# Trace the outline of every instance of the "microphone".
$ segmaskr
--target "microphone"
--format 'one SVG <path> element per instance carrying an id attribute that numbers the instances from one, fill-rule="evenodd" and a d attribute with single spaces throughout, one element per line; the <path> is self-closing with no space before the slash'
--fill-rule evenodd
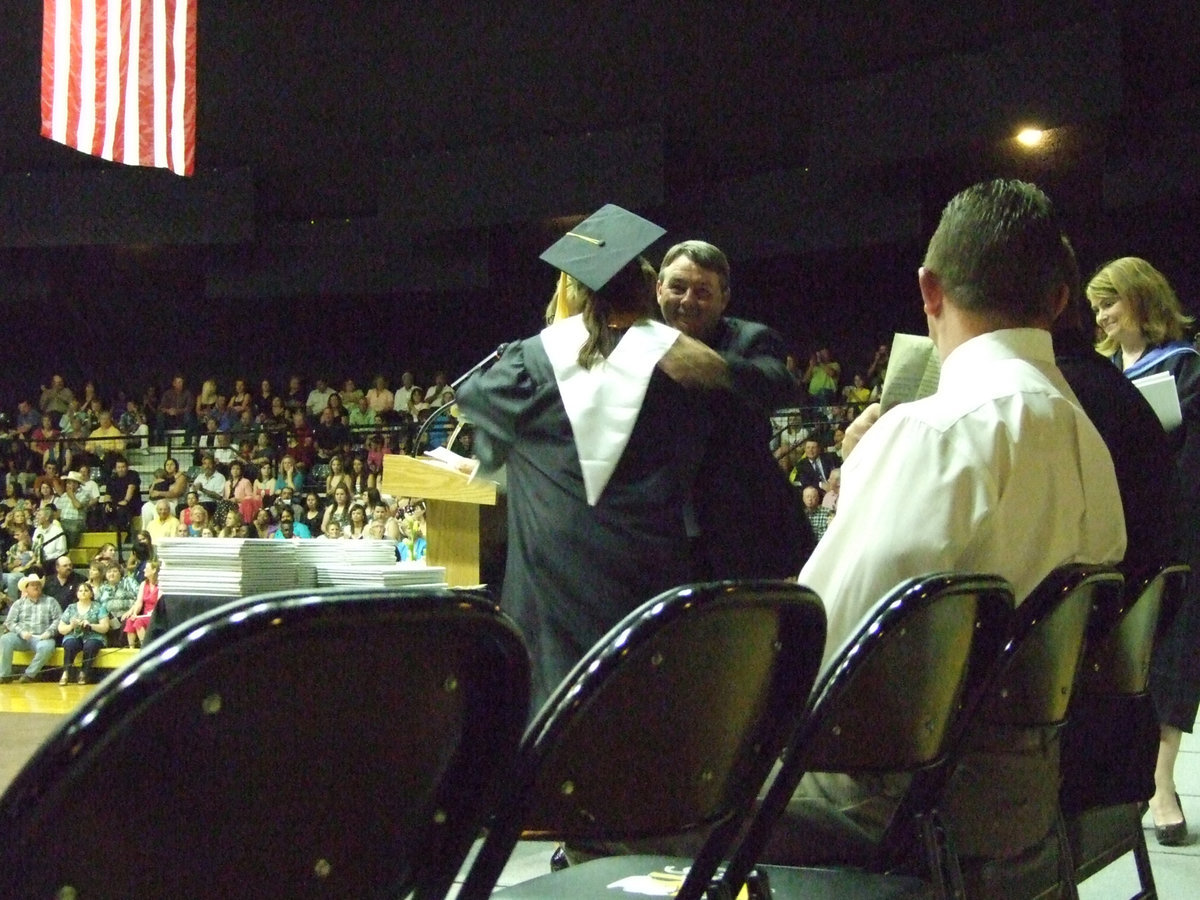
<path id="1" fill-rule="evenodd" d="M 498 360 L 508 346 L 508 343 L 500 343 L 495 350 L 473 366 L 451 384 L 450 388 L 457 392 L 458 388 L 474 374 Z"/>
<path id="2" fill-rule="evenodd" d="M 497 361 L 509 345 L 505 342 L 498 345 L 496 349 L 482 359 L 448 386 L 457 393 L 458 388 L 472 376 Z M 456 400 L 452 400 L 442 404 L 432 411 L 421 424 L 413 438 L 411 446 L 411 451 L 414 456 L 419 455 L 420 441 L 427 431 L 434 419 L 454 404 Z M 446 448 L 449 449 L 449 441 Z"/>

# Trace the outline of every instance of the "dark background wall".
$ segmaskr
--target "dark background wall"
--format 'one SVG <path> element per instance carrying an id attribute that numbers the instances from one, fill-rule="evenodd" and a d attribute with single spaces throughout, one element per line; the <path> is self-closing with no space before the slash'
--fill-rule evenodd
<path id="1" fill-rule="evenodd" d="M 1000 175 L 1034 179 L 1057 200 L 1087 272 L 1114 255 L 1143 254 L 1168 273 L 1189 308 L 1200 308 L 1197 224 L 1200 207 L 1200 32 L 1194 2 L 1021 2 L 936 5 L 905 0 L 746 4 L 712 3 L 494 4 L 199 0 L 197 174 L 189 179 L 97 161 L 38 137 L 41 3 L 0 0 L 0 288 L 8 370 L 0 385 L 5 405 L 60 370 L 72 384 L 95 377 L 104 393 L 185 371 L 191 378 L 325 373 L 335 378 L 464 369 L 499 342 L 534 332 L 554 275 L 536 256 L 562 231 L 566 219 L 616 201 L 669 228 L 651 259 L 677 239 L 702 236 L 727 249 L 734 265 L 734 312 L 775 324 L 802 353 L 826 343 L 853 368 L 891 331 L 922 329 L 914 272 L 944 201 L 973 180 Z M 1024 122 L 1050 129 L 1048 146 L 1032 154 L 1011 139 Z"/>

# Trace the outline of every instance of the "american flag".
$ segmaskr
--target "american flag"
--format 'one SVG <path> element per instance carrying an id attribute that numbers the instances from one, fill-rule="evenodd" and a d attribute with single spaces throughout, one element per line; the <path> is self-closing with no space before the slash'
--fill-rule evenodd
<path id="1" fill-rule="evenodd" d="M 196 12 L 198 0 L 44 0 L 41 102 L 43 136 L 89 154 L 127 164 L 167 168 L 182 176 L 194 173 Z"/>

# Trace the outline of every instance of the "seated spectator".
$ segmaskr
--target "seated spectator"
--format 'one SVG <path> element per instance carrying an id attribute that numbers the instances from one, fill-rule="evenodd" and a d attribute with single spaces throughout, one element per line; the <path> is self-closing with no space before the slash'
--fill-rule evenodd
<path id="1" fill-rule="evenodd" d="M 208 418 L 215 422 L 218 432 L 229 434 L 237 430 L 240 420 L 240 415 L 229 407 L 227 398 L 222 395 L 218 394 L 216 398 L 215 404 L 209 413 Z"/>
<path id="2" fill-rule="evenodd" d="M 842 391 L 842 396 L 846 405 L 852 409 L 855 415 L 871 400 L 871 389 L 867 384 L 864 376 L 860 373 L 855 373 L 853 377 L 853 383 L 844 387 Z"/>
<path id="3" fill-rule="evenodd" d="M 423 522 L 412 516 L 407 516 L 399 522 L 401 538 L 397 546 L 398 557 L 400 562 L 417 562 L 425 559 L 427 550 L 427 542 L 424 532 Z"/>
<path id="4" fill-rule="evenodd" d="M 427 404 L 435 406 L 439 403 L 444 391 L 448 386 L 447 377 L 445 371 L 440 371 L 435 374 L 434 382 L 425 392 L 423 399 Z"/>
<path id="5" fill-rule="evenodd" d="M 74 570 L 74 566 L 69 556 L 63 555 L 53 562 L 54 570 L 47 576 L 44 586 L 44 591 L 46 595 L 55 599 L 61 609 L 70 603 L 74 597 L 77 586 L 85 580 Z M 37 540 L 35 535 L 34 543 L 36 548 Z"/>
<path id="6" fill-rule="evenodd" d="M 32 535 L 27 525 L 14 526 L 15 541 L 7 550 L 5 561 L 4 580 L 4 590 L 7 602 L 16 600 L 19 596 L 19 582 L 28 574 L 35 573 L 40 566 L 33 550 Z"/>
<path id="7" fill-rule="evenodd" d="M 296 411 L 305 411 L 307 395 L 304 391 L 300 377 L 294 374 L 289 377 L 288 387 L 283 396 L 284 407 L 289 416 Z"/>
<path id="8" fill-rule="evenodd" d="M 54 423 L 54 417 L 49 413 L 42 413 L 41 422 L 31 435 L 33 451 L 40 457 L 43 469 L 47 464 L 52 462 L 62 471 L 69 470 L 71 454 L 64 442 L 60 441 L 61 433 Z"/>
<path id="9" fill-rule="evenodd" d="M 286 508 L 281 511 L 279 519 L 279 527 L 272 536 L 276 539 L 309 539 L 313 536 L 305 524 L 296 521 L 294 513 L 290 508 Z"/>
<path id="10" fill-rule="evenodd" d="M 224 497 L 236 504 L 239 515 L 239 526 L 244 523 L 253 521 L 254 516 L 262 504 L 261 498 L 255 491 L 253 482 L 245 476 L 243 467 L 240 461 L 234 460 L 229 467 L 229 476 L 223 491 Z"/>
<path id="11" fill-rule="evenodd" d="M 252 452 L 251 460 L 254 466 L 261 470 L 264 465 L 274 466 L 278 457 L 278 452 L 274 446 L 273 439 L 271 435 L 264 431 L 260 431 L 256 436 Z"/>
<path id="12" fill-rule="evenodd" d="M 199 495 L 197 491 L 189 489 L 185 496 L 185 504 L 178 512 L 178 518 L 182 526 L 189 529 L 189 533 L 197 509 L 203 509 L 199 501 Z"/>
<path id="13" fill-rule="evenodd" d="M 248 439 L 254 442 L 260 437 L 262 430 L 255 417 L 255 413 L 248 409 L 240 412 L 233 428 L 234 435 L 240 440 Z"/>
<path id="14" fill-rule="evenodd" d="M 309 415 L 313 418 L 318 418 L 324 409 L 328 406 L 329 398 L 334 392 L 328 385 L 324 378 L 318 377 L 315 386 L 309 393 L 306 400 L 306 408 Z"/>
<path id="15" fill-rule="evenodd" d="M 63 481 L 60 477 L 59 470 L 56 463 L 50 462 L 44 465 L 43 474 L 36 477 L 33 483 L 33 493 L 40 498 L 42 494 L 42 486 L 49 483 L 52 497 L 62 493 L 65 488 Z"/>
<path id="16" fill-rule="evenodd" d="M 366 535 L 367 517 L 365 507 L 361 504 L 354 502 L 350 508 L 348 527 L 344 528 L 344 537 L 348 539 L 363 539 Z"/>
<path id="17" fill-rule="evenodd" d="M 319 536 L 320 539 L 337 540 L 342 540 L 342 527 L 339 521 L 333 520 L 327 522 L 322 532 Z"/>
<path id="18" fill-rule="evenodd" d="M 82 480 L 76 496 L 88 506 L 87 520 L 89 528 L 103 528 L 104 511 L 100 505 L 101 489 L 91 475 L 92 469 L 86 462 L 79 465 L 77 470 Z"/>
<path id="19" fill-rule="evenodd" d="M 429 404 L 424 400 L 425 393 L 420 387 L 414 387 L 409 394 L 405 409 L 409 421 L 415 424 L 420 422 L 423 414 L 429 409 Z"/>
<path id="20" fill-rule="evenodd" d="M 172 512 L 169 501 L 161 497 L 154 505 L 154 515 L 149 518 L 143 517 L 145 531 L 149 533 L 153 542 L 157 543 L 166 537 L 173 537 L 177 535 L 181 522 Z"/>
<path id="21" fill-rule="evenodd" d="M 302 505 L 297 502 L 295 492 L 290 488 L 285 487 L 276 497 L 272 509 L 272 516 L 277 522 L 281 518 L 283 511 L 288 510 L 292 512 L 294 518 L 299 517 L 303 510 Z"/>
<path id="22" fill-rule="evenodd" d="M 158 580 L 161 564 L 157 559 L 149 559 L 145 566 L 145 577 L 141 584 L 133 605 L 129 610 L 122 629 L 127 639 L 130 650 L 144 645 L 146 632 L 150 623 L 151 617 L 160 597 Z"/>
<path id="23" fill-rule="evenodd" d="M 274 404 L 273 403 L 276 395 L 269 380 L 264 379 L 260 383 L 259 390 L 254 399 L 254 405 L 256 420 L 261 422 L 262 419 L 270 415 Z"/>
<path id="24" fill-rule="evenodd" d="M 51 377 L 50 387 L 43 386 L 39 400 L 39 409 L 42 413 L 49 414 L 56 418 L 61 416 L 68 408 L 70 401 L 74 399 L 74 395 L 70 388 L 66 386 L 63 378 L 60 374 L 56 374 Z"/>
<path id="25" fill-rule="evenodd" d="M 195 417 L 198 423 L 202 423 L 211 417 L 216 405 L 217 398 L 219 394 L 216 381 L 211 378 L 203 382 L 199 393 L 195 400 L 194 407 Z"/>
<path id="26" fill-rule="evenodd" d="M 136 597 L 139 582 L 134 578 L 126 578 L 124 568 L 116 561 L 106 565 L 104 569 L 104 582 L 96 596 L 97 603 L 108 611 L 111 627 L 107 637 L 110 646 L 119 646 L 115 639 L 124 620 Z M 136 568 L 136 561 L 131 554 L 131 558 Z"/>
<path id="27" fill-rule="evenodd" d="M 68 540 L 68 546 L 72 548 L 78 546 L 80 537 L 85 529 L 88 510 L 87 503 L 79 495 L 83 479 L 79 472 L 69 472 L 64 482 L 64 491 L 53 500 L 59 512 L 59 520 Z"/>
<path id="28" fill-rule="evenodd" d="M 42 482 L 39 486 L 35 498 L 35 502 L 38 508 L 46 506 L 55 507 L 57 498 L 52 486 L 49 482 Z"/>
<path id="29" fill-rule="evenodd" d="M 298 522 L 305 525 L 312 534 L 320 534 L 323 521 L 324 511 L 320 498 L 317 493 L 310 491 L 304 494 L 303 507 Z"/>
<path id="30" fill-rule="evenodd" d="M 357 387 L 353 379 L 347 378 L 344 382 L 343 387 L 339 394 L 342 407 L 348 410 L 355 408 L 360 400 L 364 395 L 363 391 Z"/>
<path id="31" fill-rule="evenodd" d="M 350 475 L 345 468 L 343 458 L 340 454 L 335 454 L 328 460 L 329 470 L 325 481 L 324 490 L 326 497 L 332 496 L 336 486 L 343 485 L 353 494 Z"/>
<path id="32" fill-rule="evenodd" d="M 89 562 L 98 562 L 107 565 L 119 561 L 115 545 L 111 542 L 103 542 Z"/>
<path id="33" fill-rule="evenodd" d="M 162 469 L 157 471 L 147 495 L 147 500 L 142 509 L 141 516 L 144 521 L 150 521 L 155 515 L 156 504 L 160 500 L 166 500 L 173 515 L 185 498 L 188 487 L 187 475 L 180 470 L 178 461 L 173 457 L 168 457 L 164 462 Z"/>
<path id="34" fill-rule="evenodd" d="M 226 512 L 216 536 L 224 538 L 236 538 L 245 536 L 243 529 L 245 523 L 241 516 L 240 512 L 235 508 L 229 508 Z"/>
<path id="35" fill-rule="evenodd" d="M 237 458 L 237 452 L 233 447 L 231 441 L 231 435 L 227 432 L 218 432 L 216 436 L 215 445 L 212 452 L 215 459 L 219 467 L 225 468 Z"/>
<path id="36" fill-rule="evenodd" d="M 196 435 L 195 398 L 191 391 L 187 389 L 183 376 L 178 374 L 173 378 L 171 387 L 164 391 L 158 405 L 158 413 L 155 426 L 155 443 L 163 443 L 167 429 L 183 429 L 189 443 Z"/>
<path id="37" fill-rule="evenodd" d="M 142 414 L 145 418 L 147 425 L 153 429 L 153 425 L 157 422 L 159 407 L 159 399 L 158 390 L 155 385 L 151 384 L 146 387 L 141 400 L 140 406 Z"/>
<path id="38" fill-rule="evenodd" d="M 337 425 L 346 425 L 348 422 L 348 408 L 345 403 L 340 394 L 335 393 L 331 395 L 327 409 L 331 410 L 333 414 L 333 422 Z"/>
<path id="39" fill-rule="evenodd" d="M 381 374 L 377 374 L 374 379 L 372 387 L 365 393 L 370 408 L 381 421 L 392 413 L 395 396 L 388 386 L 387 379 Z"/>
<path id="40" fill-rule="evenodd" d="M 191 511 L 190 520 L 190 524 L 186 526 L 188 532 L 187 536 L 194 537 L 202 537 L 205 530 L 214 533 L 211 522 L 211 518 L 205 506 L 199 505 Z"/>
<path id="41" fill-rule="evenodd" d="M 15 421 L 14 432 L 28 443 L 34 432 L 39 426 L 41 421 L 41 416 L 28 400 L 21 400 L 18 404 L 18 411 Z"/>
<path id="42" fill-rule="evenodd" d="M 234 381 L 234 387 L 229 400 L 229 408 L 237 418 L 239 422 L 243 421 L 243 413 L 249 413 L 252 421 L 254 413 L 253 397 L 247 389 L 245 379 L 239 378 Z"/>
<path id="43" fill-rule="evenodd" d="M 829 474 L 828 487 L 822 500 L 822 506 L 832 512 L 836 512 L 840 492 L 841 468 L 836 468 Z"/>
<path id="44" fill-rule="evenodd" d="M 287 435 L 287 452 L 295 458 L 297 465 L 307 471 L 314 465 L 316 455 L 313 431 L 302 409 L 292 412 L 292 423 L 291 428 Z"/>
<path id="45" fill-rule="evenodd" d="M 224 498 L 224 491 L 226 484 L 226 478 L 216 467 L 215 457 L 210 453 L 205 453 L 201 460 L 201 472 L 194 477 L 191 487 L 199 496 L 201 505 L 207 509 L 210 514 L 214 512 L 218 502 Z"/>
<path id="46" fill-rule="evenodd" d="M 149 431 L 148 424 L 140 406 L 136 400 L 128 399 L 125 408 L 117 422 L 117 427 L 127 438 L 126 444 L 127 448 L 136 448 L 140 447 L 149 440 Z"/>
<path id="47" fill-rule="evenodd" d="M 379 422 L 376 412 L 370 406 L 366 396 L 361 396 L 350 409 L 348 423 L 352 429 L 361 429 L 373 427 Z"/>
<path id="48" fill-rule="evenodd" d="M 260 502 L 260 507 L 272 505 L 276 484 L 276 476 L 272 465 L 269 461 L 258 467 L 258 474 L 254 481 L 254 491 Z"/>
<path id="49" fill-rule="evenodd" d="M 381 503 L 374 506 L 371 519 L 372 525 L 378 525 L 384 538 L 394 542 L 400 541 L 400 523 L 385 504 Z"/>
<path id="50" fill-rule="evenodd" d="M 78 400 L 72 399 L 68 405 L 68 409 L 59 420 L 58 424 L 60 437 L 65 443 L 65 453 L 76 454 L 83 452 L 83 440 L 89 432 L 88 418 L 82 411 Z M 65 458 L 63 464 L 66 465 Z"/>
<path id="51" fill-rule="evenodd" d="M 110 523 L 118 533 L 129 531 L 134 516 L 141 512 L 141 486 L 140 475 L 134 470 L 130 468 L 124 456 L 116 456 L 113 463 L 113 470 L 107 484 L 110 499 L 108 512 Z"/>
<path id="52" fill-rule="evenodd" d="M 55 647 L 56 624 L 62 612 L 62 606 L 52 597 L 43 597 L 43 580 L 38 574 L 27 574 L 18 581 L 19 598 L 10 608 L 5 619 L 6 633 L 0 636 L 0 684 L 13 681 L 12 662 L 14 651 L 21 650 L 33 653 L 33 658 L 20 677 L 21 683 L 34 681 Z"/>
<path id="53" fill-rule="evenodd" d="M 804 441 L 809 437 L 809 429 L 803 422 L 802 416 L 798 414 L 790 414 L 787 419 L 787 424 L 780 432 L 774 449 L 775 459 L 782 460 L 795 450 L 802 450 Z"/>
<path id="54" fill-rule="evenodd" d="M 317 464 L 329 462 L 330 458 L 347 450 L 351 442 L 351 434 L 348 427 L 339 420 L 332 396 L 330 405 L 323 411 L 313 432 L 315 455 Z"/>
<path id="55" fill-rule="evenodd" d="M 828 348 L 821 348 L 811 357 L 803 377 L 813 403 L 818 406 L 828 406 L 836 402 L 838 395 L 838 385 L 841 367 L 833 358 Z"/>
<path id="56" fill-rule="evenodd" d="M 94 461 L 99 461 L 104 472 L 109 472 L 114 468 L 116 458 L 126 451 L 126 439 L 124 434 L 114 423 L 111 410 L 103 407 L 99 412 L 99 423 L 89 434 L 85 450 Z"/>
<path id="57" fill-rule="evenodd" d="M 275 447 L 278 448 L 286 444 L 286 433 L 291 423 L 291 418 L 284 404 L 283 398 L 273 395 L 268 412 L 259 414 L 258 422 L 263 431 L 271 435 Z"/>
<path id="58" fill-rule="evenodd" d="M 820 442 L 814 438 L 808 438 L 804 444 L 804 454 L 793 469 L 792 478 L 793 483 L 802 487 L 813 486 L 823 492 L 826 488 L 829 473 L 840 465 L 840 460 L 830 454 L 824 453 Z"/>
<path id="59" fill-rule="evenodd" d="M 372 474 L 378 477 L 382 472 L 385 453 L 384 440 L 383 435 L 377 432 L 366 440 L 366 460 L 367 470 Z"/>
<path id="60" fill-rule="evenodd" d="M 802 497 L 804 512 L 812 527 L 815 536 L 818 541 L 823 537 L 833 517 L 833 511 L 822 506 L 820 492 L 817 487 L 809 485 L 803 488 Z"/>
<path id="61" fill-rule="evenodd" d="M 251 532 L 250 536 L 255 538 L 266 539 L 271 537 L 274 530 L 274 524 L 270 510 L 264 507 L 259 509 L 251 524 Z"/>
<path id="62" fill-rule="evenodd" d="M 57 518 L 57 508 L 52 505 L 39 507 L 36 516 L 36 527 L 33 532 L 33 552 L 43 566 L 50 560 L 60 559 L 66 556 L 68 548 L 68 539 Z"/>
<path id="63" fill-rule="evenodd" d="M 352 502 L 348 487 L 340 483 L 332 492 L 332 500 L 328 504 L 323 514 L 322 531 L 327 533 L 327 527 L 330 522 L 337 522 L 343 530 L 350 525 L 350 510 Z"/>
<path id="64" fill-rule="evenodd" d="M 365 458 L 360 454 L 354 454 L 350 459 L 349 484 L 352 496 L 359 502 L 365 502 L 369 491 L 376 487 L 377 479 L 375 474 L 368 469 Z"/>
<path id="65" fill-rule="evenodd" d="M 298 469 L 294 458 L 286 454 L 280 461 L 280 467 L 275 483 L 275 494 L 279 493 L 285 488 L 291 488 L 295 493 L 304 490 L 304 474 Z"/>
<path id="66" fill-rule="evenodd" d="M 82 669 L 78 674 L 77 683 L 83 685 L 91 682 L 96 658 L 106 643 L 106 636 L 110 626 L 109 612 L 103 604 L 96 602 L 95 588 L 90 582 L 78 585 L 75 601 L 64 610 L 57 625 L 58 634 L 62 635 L 63 659 L 63 671 L 58 684 L 64 686 L 69 683 L 74 673 L 74 659 L 82 653 Z"/>

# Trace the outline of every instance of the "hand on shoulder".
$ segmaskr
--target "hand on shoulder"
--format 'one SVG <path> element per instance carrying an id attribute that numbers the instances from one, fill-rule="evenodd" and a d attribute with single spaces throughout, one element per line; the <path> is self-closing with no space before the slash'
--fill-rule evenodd
<path id="1" fill-rule="evenodd" d="M 703 343 L 685 334 L 681 334 L 658 363 L 659 368 L 673 380 L 687 388 L 710 390 L 727 389 L 733 386 L 728 366 L 720 355 Z"/>

